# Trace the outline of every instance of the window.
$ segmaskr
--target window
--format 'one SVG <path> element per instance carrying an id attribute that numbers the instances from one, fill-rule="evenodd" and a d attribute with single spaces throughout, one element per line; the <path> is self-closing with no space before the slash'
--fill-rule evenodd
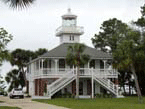
<path id="1" fill-rule="evenodd" d="M 46 59 L 43 63 L 43 67 L 46 68 L 51 68 L 51 60 Z"/>
<path id="2" fill-rule="evenodd" d="M 104 63 L 101 59 L 100 62 L 100 69 L 104 69 Z"/>
<path id="3" fill-rule="evenodd" d="M 74 36 L 72 36 L 72 40 L 74 40 Z"/>
<path id="4" fill-rule="evenodd" d="M 64 71 L 65 69 L 65 60 L 64 59 L 60 59 L 59 62 L 59 69 L 60 71 Z"/>
<path id="5" fill-rule="evenodd" d="M 91 60 L 90 64 L 90 68 L 93 68 L 91 67 L 95 68 L 95 60 Z"/>
<path id="6" fill-rule="evenodd" d="M 74 41 L 74 36 L 72 35 L 70 35 L 70 41 Z"/>

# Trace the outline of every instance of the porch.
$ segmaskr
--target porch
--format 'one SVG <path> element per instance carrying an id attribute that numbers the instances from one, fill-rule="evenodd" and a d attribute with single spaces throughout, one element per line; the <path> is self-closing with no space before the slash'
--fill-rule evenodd
<path id="1" fill-rule="evenodd" d="M 68 73 L 71 72 L 72 72 L 73 75 L 76 75 L 77 73 L 77 68 L 68 69 L 64 69 L 60 68 L 56 70 L 57 69 L 51 68 L 42 68 L 42 69 L 34 71 L 33 72 L 31 76 L 34 78 L 32 79 L 43 78 L 59 78 L 63 76 L 63 75 Z M 90 76 L 95 75 L 100 78 L 118 78 L 118 75 L 117 70 L 113 69 L 101 69 L 85 68 L 80 68 L 79 71 L 79 77 L 92 77 Z M 27 78 L 28 77 L 31 75 L 27 74 Z"/>
<path id="2" fill-rule="evenodd" d="M 28 70 L 26 75 L 28 80 L 30 79 L 30 76 L 34 78 L 32 79 L 41 78 L 59 78 L 63 76 L 65 74 L 71 71 L 75 76 L 77 68 L 74 66 L 67 65 L 66 60 L 61 58 L 61 59 L 44 58 L 39 58 L 41 59 L 33 60 L 28 66 Z M 79 71 L 79 76 L 82 77 L 91 77 L 92 73 L 92 72 L 97 76 L 101 77 L 102 78 L 119 78 L 116 76 L 118 76 L 117 72 L 114 68 L 113 70 L 110 64 L 109 66 L 106 62 L 110 60 L 102 59 L 92 59 L 86 64 L 84 64 L 80 66 Z"/>

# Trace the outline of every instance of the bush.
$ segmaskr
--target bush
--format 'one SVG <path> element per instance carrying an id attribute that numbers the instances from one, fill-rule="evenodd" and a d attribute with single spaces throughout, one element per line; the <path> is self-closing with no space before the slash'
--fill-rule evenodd
<path id="1" fill-rule="evenodd" d="M 75 94 L 73 94 L 72 93 L 71 98 L 75 98 Z"/>
<path id="2" fill-rule="evenodd" d="M 61 98 L 62 96 L 62 95 L 61 91 L 59 91 L 53 95 L 52 98 Z"/>
<path id="3" fill-rule="evenodd" d="M 98 93 L 94 95 L 96 96 L 94 97 L 99 98 L 112 98 L 112 95 L 110 94 L 105 94 L 101 93 L 101 94 Z"/>
<path id="4" fill-rule="evenodd" d="M 69 92 L 64 93 L 62 94 L 62 98 L 71 98 L 72 96 L 73 95 Z"/>
<path id="5" fill-rule="evenodd" d="M 4 92 L 4 96 L 8 96 L 7 92 Z"/>
<path id="6" fill-rule="evenodd" d="M 101 94 L 98 93 L 96 94 L 95 95 L 96 98 L 101 98 Z"/>

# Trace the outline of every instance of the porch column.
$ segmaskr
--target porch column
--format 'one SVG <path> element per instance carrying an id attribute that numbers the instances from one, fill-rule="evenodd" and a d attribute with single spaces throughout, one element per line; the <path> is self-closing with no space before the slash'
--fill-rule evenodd
<path id="1" fill-rule="evenodd" d="M 88 70 L 89 76 L 91 74 L 90 69 L 90 61 L 92 60 L 89 60 L 88 63 Z"/>
<path id="2" fill-rule="evenodd" d="M 91 68 L 92 76 L 92 100 L 94 97 L 94 86 L 93 73 L 93 68 Z"/>
<path id="3" fill-rule="evenodd" d="M 106 64 L 107 60 L 103 60 L 104 64 L 104 71 L 106 68 Z"/>
<path id="4" fill-rule="evenodd" d="M 88 68 L 90 68 L 90 59 L 88 62 Z"/>
<path id="5" fill-rule="evenodd" d="M 107 60 L 103 60 L 104 64 L 104 74 L 106 78 L 105 70 L 106 68 L 106 64 Z"/>
<path id="6" fill-rule="evenodd" d="M 73 74 L 75 74 L 74 65 L 73 66 Z"/>
<path id="7" fill-rule="evenodd" d="M 39 76 L 40 74 L 40 67 L 41 69 L 40 65 L 41 67 L 41 62 L 39 58 Z"/>
<path id="8" fill-rule="evenodd" d="M 43 75 L 43 71 L 44 73 L 43 68 L 43 64 L 44 60 L 42 58 L 41 62 L 42 66 L 41 64 L 41 75 Z"/>
<path id="9" fill-rule="evenodd" d="M 32 96 L 35 96 L 35 84 L 36 84 L 34 79 L 31 81 L 32 83 L 33 84 L 29 83 L 29 84 L 33 85 L 29 87 L 30 89 L 29 90 L 31 90 L 32 94 L 31 92 Z M 30 92 L 31 91 L 29 91 L 29 92 Z"/>
<path id="10" fill-rule="evenodd" d="M 55 73 L 57 74 L 58 69 L 57 65 L 58 61 L 58 59 L 55 59 Z"/>

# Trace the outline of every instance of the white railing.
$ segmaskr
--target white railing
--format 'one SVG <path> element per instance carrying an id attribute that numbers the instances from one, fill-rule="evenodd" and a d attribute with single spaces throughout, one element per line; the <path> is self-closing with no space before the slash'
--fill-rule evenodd
<path id="1" fill-rule="evenodd" d="M 118 78 L 118 74 L 116 70 L 112 69 L 113 70 L 103 69 L 98 69 L 84 68 L 80 68 L 79 76 L 86 76 L 90 77 L 92 75 L 92 71 L 98 78 Z M 44 68 L 42 69 L 33 71 L 33 76 L 36 77 L 41 77 L 52 76 L 56 76 L 60 77 L 69 72 L 69 71 L 73 71 L 74 74 L 76 74 L 76 68 L 72 69 L 65 69 L 61 68 L 57 69 L 53 68 Z"/>
<path id="2" fill-rule="evenodd" d="M 83 34 L 84 32 L 84 28 L 79 26 L 73 26 L 67 27 L 69 26 L 66 27 L 62 26 L 56 29 L 56 35 L 58 35 L 62 33 L 76 33 Z"/>
<path id="3" fill-rule="evenodd" d="M 94 74 L 95 75 L 99 78 L 118 78 L 118 74 L 117 70 L 113 69 L 110 70 L 106 69 L 92 69 L 92 71 Z"/>
<path id="4" fill-rule="evenodd" d="M 62 77 L 52 83 L 53 84 L 48 85 L 47 90 L 48 88 L 48 92 L 47 93 L 49 97 L 50 95 L 50 97 L 58 91 L 67 85 L 75 79 L 75 76 L 73 70 L 70 71 L 62 76 Z"/>
<path id="5" fill-rule="evenodd" d="M 109 90 L 111 92 L 116 95 L 118 95 L 118 85 L 116 85 L 108 79 L 104 78 L 98 78 L 98 76 L 94 75 L 93 74 L 94 79 L 98 82 L 103 86 Z"/>

